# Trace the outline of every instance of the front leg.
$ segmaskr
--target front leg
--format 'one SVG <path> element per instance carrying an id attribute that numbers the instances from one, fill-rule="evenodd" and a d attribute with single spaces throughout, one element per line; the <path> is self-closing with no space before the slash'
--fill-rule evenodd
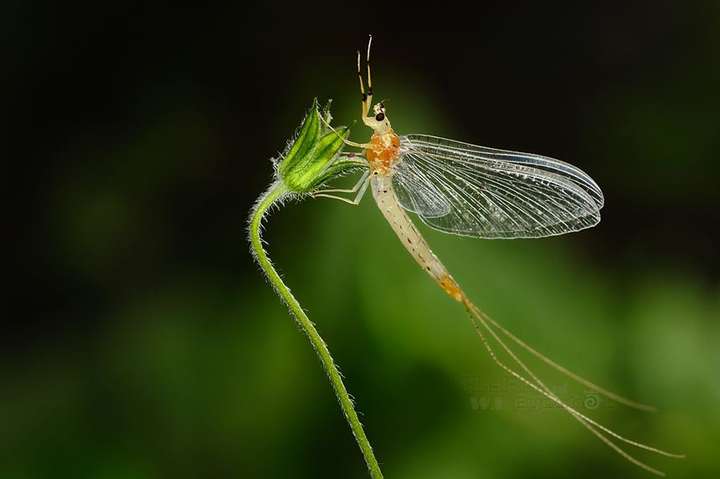
<path id="1" fill-rule="evenodd" d="M 363 149 L 367 149 L 372 147 L 372 145 L 368 143 L 359 143 L 351 141 L 346 139 L 334 128 L 328 123 L 326 121 L 321 115 L 320 117 L 321 121 L 325 124 L 325 126 L 333 132 L 339 137 L 341 138 L 344 144 L 355 147 Z"/>
<path id="2" fill-rule="evenodd" d="M 363 118 L 367 117 L 369 112 L 373 94 L 372 91 L 371 81 L 368 76 L 368 88 L 367 92 L 366 92 L 362 75 L 361 68 L 361 54 L 359 50 L 357 52 L 357 72 L 361 94 L 362 109 L 362 113 L 361 117 Z M 368 74 L 369 72 L 369 66 L 368 68 Z"/>

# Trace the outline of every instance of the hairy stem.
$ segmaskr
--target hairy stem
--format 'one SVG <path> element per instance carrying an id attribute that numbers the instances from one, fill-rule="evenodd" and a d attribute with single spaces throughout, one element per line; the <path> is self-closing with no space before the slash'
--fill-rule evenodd
<path id="1" fill-rule="evenodd" d="M 344 415 L 361 450 L 371 476 L 375 479 L 383 477 L 382 473 L 371 446 L 356 412 L 352 401 L 342 380 L 341 375 L 325 343 L 299 303 L 276 271 L 263 247 L 262 232 L 262 223 L 267 212 L 276 203 L 289 193 L 283 182 L 277 181 L 269 189 L 257 202 L 251 214 L 249 228 L 251 247 L 252 252 L 256 260 L 276 292 L 287 305 L 296 321 L 302 330 L 307 336 L 316 352 L 331 383 Z"/>

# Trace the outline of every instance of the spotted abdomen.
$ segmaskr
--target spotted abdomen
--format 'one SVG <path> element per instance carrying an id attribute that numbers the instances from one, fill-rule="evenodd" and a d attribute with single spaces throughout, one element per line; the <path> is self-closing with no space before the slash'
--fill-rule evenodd
<path id="1" fill-rule="evenodd" d="M 450 275 L 445 267 L 433 253 L 424 239 L 398 202 L 393 189 L 391 175 L 386 175 L 374 171 L 371 181 L 373 195 L 380 210 L 404 246 L 417 262 L 441 287 L 446 293 L 458 301 L 462 301 L 463 294 L 456 282 Z"/>

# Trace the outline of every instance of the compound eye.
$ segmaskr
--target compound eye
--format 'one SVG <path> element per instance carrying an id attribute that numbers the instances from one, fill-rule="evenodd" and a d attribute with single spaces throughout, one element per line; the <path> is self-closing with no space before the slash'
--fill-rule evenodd
<path id="1" fill-rule="evenodd" d="M 380 112 L 382 113 L 378 113 L 375 117 L 376 121 L 382 121 L 386 118 L 385 117 L 384 113 Z"/>

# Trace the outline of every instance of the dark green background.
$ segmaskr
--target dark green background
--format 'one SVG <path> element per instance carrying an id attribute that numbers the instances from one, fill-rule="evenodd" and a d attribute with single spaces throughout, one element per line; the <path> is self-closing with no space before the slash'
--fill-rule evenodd
<path id="1" fill-rule="evenodd" d="M 562 364 L 618 392 L 659 407 L 659 414 L 646 414 L 594 400 L 586 391 L 538 365 L 548 384 L 581 409 L 621 433 L 689 456 L 683 462 L 637 454 L 674 477 L 717 477 L 720 473 L 720 231 L 720 126 L 720 8 L 710 2 L 639 2 L 629 6 L 523 7 L 515 3 L 452 13 L 477 19 L 476 33 L 401 33 L 399 27 L 443 22 L 413 22 L 400 6 L 389 6 L 363 28 L 349 33 L 342 26 L 373 16 L 366 5 L 338 9 L 336 26 L 318 19 L 303 23 L 301 7 L 232 5 L 192 11 L 125 5 L 75 8 L 28 2 L 10 7 L 4 16 L 7 140 L 11 286 L 4 322 L 0 371 L 0 478 L 367 477 L 361 457 L 313 351 L 250 259 L 245 228 L 250 205 L 271 180 L 270 157 L 280 152 L 314 97 L 335 99 L 335 122 L 346 125 L 360 118 L 353 52 L 364 46 L 368 31 L 375 33 L 375 88 L 399 133 L 426 132 L 490 146 L 536 152 L 564 159 L 589 172 L 603 188 L 607 201 L 600 226 L 571 236 L 538 240 L 486 241 L 448 236 L 422 228 L 434 249 L 473 299 L 492 316 Z M 489 359 L 462 309 L 442 293 L 404 251 L 368 196 L 358 208 L 325 199 L 290 205 L 272 216 L 265 232 L 271 256 L 335 354 L 387 478 L 651 477 L 620 458 L 563 413 L 506 377 Z M 355 124 L 351 137 L 362 142 L 371 131 Z M 270 24 L 270 19 L 294 23 L 295 28 Z"/>

